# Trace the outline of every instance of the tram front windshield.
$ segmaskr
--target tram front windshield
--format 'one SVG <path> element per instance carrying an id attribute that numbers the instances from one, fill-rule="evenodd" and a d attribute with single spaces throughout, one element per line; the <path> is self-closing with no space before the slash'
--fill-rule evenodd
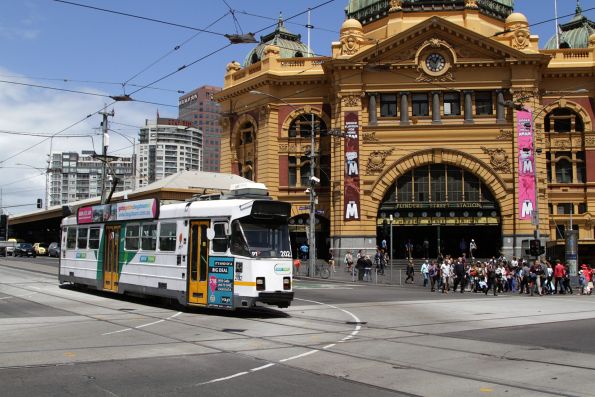
<path id="1" fill-rule="evenodd" d="M 238 255 L 263 258 L 291 258 L 289 231 L 287 223 L 270 219 L 259 219 L 250 216 L 232 221 L 232 236 L 231 253 Z"/>

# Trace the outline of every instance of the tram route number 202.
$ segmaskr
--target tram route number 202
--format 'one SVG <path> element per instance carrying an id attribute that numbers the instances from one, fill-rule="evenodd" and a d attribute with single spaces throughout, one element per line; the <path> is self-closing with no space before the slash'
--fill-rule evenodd
<path id="1" fill-rule="evenodd" d="M 287 257 L 291 257 L 291 252 L 289 251 L 280 251 L 280 253 L 281 257 L 285 258 Z"/>

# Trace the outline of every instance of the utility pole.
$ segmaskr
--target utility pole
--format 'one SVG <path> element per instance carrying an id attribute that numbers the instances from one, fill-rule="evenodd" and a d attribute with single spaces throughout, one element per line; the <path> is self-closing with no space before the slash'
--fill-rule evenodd
<path id="1" fill-rule="evenodd" d="M 316 167 L 315 163 L 316 157 L 315 123 L 314 115 L 312 112 L 311 119 L 311 138 L 310 161 L 310 191 L 309 196 L 310 202 L 309 211 L 309 223 L 310 245 L 309 249 L 310 267 L 310 276 L 314 278 L 315 272 L 315 266 L 317 253 L 316 248 L 316 234 L 315 236 L 316 228 L 316 193 L 314 188 L 317 180 L 315 173 Z"/>
<path id="2" fill-rule="evenodd" d="M 108 116 L 114 117 L 115 113 L 113 108 L 111 112 L 99 112 L 103 117 L 102 123 L 101 123 L 103 131 L 102 142 L 102 157 L 103 159 L 102 164 L 101 191 L 101 204 L 106 204 L 106 198 L 107 160 L 107 149 L 109 145 L 108 124 Z"/>

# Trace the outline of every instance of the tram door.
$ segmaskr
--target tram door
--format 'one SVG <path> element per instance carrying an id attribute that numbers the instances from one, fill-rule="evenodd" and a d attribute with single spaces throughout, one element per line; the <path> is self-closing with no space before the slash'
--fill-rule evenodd
<path id="1" fill-rule="evenodd" d="M 209 226 L 209 221 L 191 221 L 190 224 L 188 261 L 188 303 L 195 304 L 207 304 L 207 295 L 208 282 L 207 278 L 208 268 L 208 263 L 209 241 L 207 237 L 207 230 Z"/>
<path id="2" fill-rule="evenodd" d="M 119 279 L 119 262 L 120 226 L 116 225 L 117 226 L 106 226 L 105 229 L 104 272 L 103 270 L 104 278 L 104 290 L 107 290 L 117 292 Z"/>

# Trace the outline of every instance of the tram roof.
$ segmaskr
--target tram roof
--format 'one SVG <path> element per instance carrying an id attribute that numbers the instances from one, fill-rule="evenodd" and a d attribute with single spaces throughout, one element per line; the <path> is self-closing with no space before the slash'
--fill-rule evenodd
<path id="1" fill-rule="evenodd" d="M 114 193 L 112 202 L 117 202 L 129 199 L 137 199 L 157 197 L 163 202 L 169 200 L 181 201 L 188 199 L 197 194 L 219 193 L 230 191 L 232 185 L 252 182 L 237 175 L 231 174 L 196 171 L 182 171 L 135 190 L 130 190 Z M 54 206 L 44 209 L 32 211 L 10 216 L 8 224 L 25 224 L 29 222 L 55 218 L 63 218 L 63 207 L 67 205 L 74 214 L 79 207 L 100 204 L 100 197 L 87 199 L 71 202 L 65 205 Z"/>

